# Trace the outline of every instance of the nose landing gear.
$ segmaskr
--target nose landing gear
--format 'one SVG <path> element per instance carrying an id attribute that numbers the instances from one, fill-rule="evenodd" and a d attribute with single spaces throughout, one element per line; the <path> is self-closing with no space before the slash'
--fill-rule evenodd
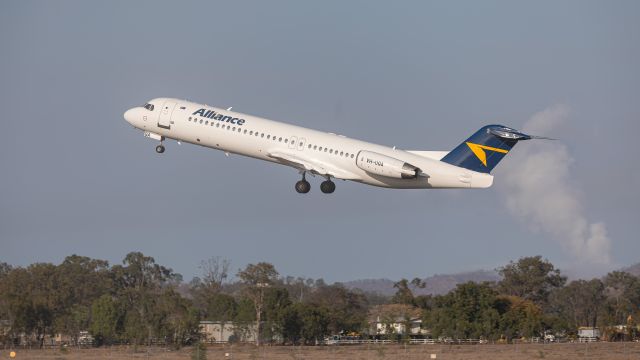
<path id="1" fill-rule="evenodd" d="M 165 148 L 162 143 L 158 145 L 157 145 L 155 149 L 157 153 L 161 154 L 162 153 L 165 151 Z"/>

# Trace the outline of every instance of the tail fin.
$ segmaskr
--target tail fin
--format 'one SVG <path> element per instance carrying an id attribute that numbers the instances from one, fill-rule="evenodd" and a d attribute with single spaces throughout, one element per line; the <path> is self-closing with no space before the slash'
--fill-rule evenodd
<path id="1" fill-rule="evenodd" d="M 500 125 L 488 125 L 483 127 L 441 159 L 444 162 L 471 170 L 484 173 L 490 173 L 493 169 L 515 145 L 519 140 L 528 140 L 534 137 L 522 133 L 516 130 Z"/>

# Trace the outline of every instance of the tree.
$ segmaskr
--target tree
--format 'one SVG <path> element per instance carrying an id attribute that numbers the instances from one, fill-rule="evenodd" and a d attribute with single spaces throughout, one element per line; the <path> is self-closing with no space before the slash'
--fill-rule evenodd
<path id="1" fill-rule="evenodd" d="M 395 304 L 406 304 L 410 305 L 414 303 L 414 298 L 413 293 L 409 287 L 409 283 L 408 280 L 404 278 L 394 284 L 394 286 L 397 290 L 394 296 L 392 297 L 391 302 Z"/>
<path id="2" fill-rule="evenodd" d="M 112 266 L 113 277 L 118 290 L 118 295 L 127 310 L 124 319 L 124 329 L 126 336 L 133 340 L 134 344 L 138 344 L 141 339 L 151 339 L 154 333 L 153 311 L 159 296 L 161 295 L 163 286 L 180 277 L 169 268 L 156 264 L 154 258 L 145 256 L 139 252 L 133 252 L 126 255 L 122 265 Z"/>
<path id="3" fill-rule="evenodd" d="M 554 268 L 553 264 L 546 260 L 542 260 L 541 256 L 525 257 L 519 259 L 516 263 L 512 262 L 502 268 L 498 269 L 502 279 L 498 284 L 498 289 L 502 294 L 516 296 L 533 302 L 542 305 L 546 304 L 550 292 L 563 286 L 566 281 L 566 277 L 560 275 L 560 271 Z"/>
<path id="4" fill-rule="evenodd" d="M 317 343 L 318 339 L 322 339 L 328 332 L 327 326 L 329 322 L 328 313 L 326 309 L 302 303 L 294 303 L 286 307 L 280 312 L 283 341 L 297 344 L 302 341 L 303 343 L 312 345 Z"/>
<path id="5" fill-rule="evenodd" d="M 415 278 L 410 282 L 404 278 L 394 284 L 394 286 L 397 290 L 394 296 L 392 297 L 391 302 L 397 304 L 402 304 L 415 305 L 415 300 L 413 292 L 411 288 L 415 289 L 418 288 L 425 288 L 425 283 L 421 279 Z"/>
<path id="6" fill-rule="evenodd" d="M 256 316 L 256 345 L 260 346 L 261 326 L 261 318 L 263 310 L 264 300 L 264 292 L 265 288 L 272 286 L 277 279 L 278 273 L 272 264 L 264 262 L 261 262 L 257 264 L 248 264 L 245 269 L 238 272 L 238 276 L 245 285 L 244 291 L 247 297 L 253 302 Z"/>
<path id="7" fill-rule="evenodd" d="M 10 322 L 9 337 L 13 338 L 22 333 L 29 335 L 34 334 L 39 345 L 43 347 L 44 336 L 53 334 L 56 315 L 63 310 L 60 300 L 62 295 L 58 287 L 57 280 L 55 274 L 56 266 L 46 263 L 35 263 L 26 268 L 19 267 L 14 269 L 4 268 L 0 277 L 0 294 L 3 311 Z"/>
<path id="8" fill-rule="evenodd" d="M 517 337 L 529 337 L 538 336 L 542 333 L 543 327 L 543 318 L 542 309 L 536 304 L 531 301 L 514 296 L 499 296 L 496 300 L 496 308 L 501 315 L 500 324 L 500 329 L 508 341 Z"/>
<path id="9" fill-rule="evenodd" d="M 308 298 L 307 304 L 327 309 L 329 314 L 328 331 L 333 334 L 344 334 L 352 332 L 359 332 L 366 327 L 367 310 L 368 306 L 366 298 L 362 292 L 352 291 L 346 288 L 341 284 L 337 283 L 332 285 L 327 285 L 322 282 L 316 282 L 316 289 Z"/>
<path id="10" fill-rule="evenodd" d="M 233 296 L 226 294 L 221 293 L 210 297 L 206 305 L 206 319 L 214 321 L 218 321 L 225 322 L 232 321 L 235 317 L 237 313 L 237 303 Z"/>
<path id="11" fill-rule="evenodd" d="M 231 263 L 228 259 L 217 257 L 212 257 L 205 261 L 202 261 L 200 267 L 203 273 L 203 281 L 204 287 L 213 292 L 219 292 L 227 279 L 229 270 Z"/>
<path id="12" fill-rule="evenodd" d="M 6 320 L 9 319 L 9 308 L 8 299 L 4 295 L 7 291 L 5 287 L 6 281 L 10 273 L 14 268 L 10 265 L 4 262 L 0 262 L 0 319 Z"/>
<path id="13" fill-rule="evenodd" d="M 487 283 L 478 284 L 473 282 L 469 282 L 462 284 L 458 284 L 456 288 L 444 296 L 435 296 L 433 309 L 425 311 L 423 319 L 425 325 L 432 330 L 434 337 L 447 336 L 459 339 L 468 338 L 479 338 L 484 336 L 495 338 L 498 334 L 500 315 L 496 307 L 497 292 Z"/>
<path id="14" fill-rule="evenodd" d="M 197 309 L 193 307 L 191 301 L 183 297 L 172 288 L 166 288 L 161 294 L 152 313 L 154 321 L 154 330 L 157 337 L 165 339 L 177 348 L 189 343 L 198 338 L 199 326 L 199 315 Z"/>
<path id="15" fill-rule="evenodd" d="M 285 288 L 279 287 L 269 287 L 264 290 L 263 322 L 264 327 L 263 328 L 263 339 L 273 339 L 275 335 L 279 334 L 282 335 L 284 327 L 283 318 L 284 320 L 283 314 L 292 303 L 288 292 Z"/>
<path id="16" fill-rule="evenodd" d="M 299 316 L 302 321 L 301 336 L 307 344 L 316 344 L 319 339 L 323 339 L 328 333 L 328 327 L 330 319 L 327 308 L 322 307 L 318 307 L 307 304 L 298 304 L 298 310 Z"/>
<path id="17" fill-rule="evenodd" d="M 640 278 L 625 272 L 616 271 L 608 274 L 604 280 L 605 289 L 605 293 L 607 297 L 607 304 L 606 321 L 608 325 L 618 325 L 627 323 L 628 317 L 640 313 Z"/>
<path id="18" fill-rule="evenodd" d="M 234 325 L 235 329 L 234 338 L 240 341 L 246 341 L 250 336 L 252 332 L 251 327 L 252 324 L 255 324 L 256 320 L 256 316 L 255 305 L 252 300 L 245 297 L 240 297 L 237 302 L 237 310 L 234 319 Z"/>
<path id="19" fill-rule="evenodd" d="M 111 295 L 105 294 L 93 302 L 91 309 L 92 309 L 92 320 L 89 327 L 89 331 L 96 340 L 97 345 L 110 344 L 117 339 L 122 331 L 124 312 L 119 307 L 117 303 Z"/>
<path id="20" fill-rule="evenodd" d="M 284 308 L 279 314 L 281 326 L 281 332 L 283 343 L 289 342 L 292 344 L 296 345 L 300 339 L 303 325 L 303 321 L 301 317 L 301 309 L 304 305 L 300 303 L 296 303 Z"/>
<path id="21" fill-rule="evenodd" d="M 0 283 L 13 269 L 13 267 L 9 264 L 4 262 L 0 262 Z"/>
<path id="22" fill-rule="evenodd" d="M 98 299 L 101 295 L 109 292 L 110 285 L 109 262 L 76 255 L 72 255 L 65 258 L 63 262 L 56 267 L 57 287 L 60 294 L 60 311 L 56 314 L 55 325 L 56 331 L 71 335 L 74 341 L 77 341 L 80 331 L 88 329 L 91 316 L 91 307 L 94 300 Z"/>
<path id="23" fill-rule="evenodd" d="M 193 300 L 193 305 L 199 309 L 201 318 L 210 320 L 221 321 L 222 323 L 221 330 L 225 323 L 232 320 L 236 315 L 236 309 L 237 305 L 235 300 L 232 296 L 222 293 L 223 287 L 228 277 L 228 273 L 230 265 L 230 261 L 219 257 L 212 257 L 205 261 L 202 261 L 200 267 L 203 277 L 201 281 L 199 278 L 194 278 L 190 285 L 190 290 Z"/>
<path id="24" fill-rule="evenodd" d="M 598 325 L 598 316 L 604 307 L 604 302 L 605 298 L 604 291 L 604 285 L 600 279 L 593 279 L 589 281 L 583 280 L 573 281 L 563 288 L 557 290 L 552 294 L 550 302 L 551 310 L 566 321 L 574 332 L 579 326 L 587 326 L 594 327 Z"/>

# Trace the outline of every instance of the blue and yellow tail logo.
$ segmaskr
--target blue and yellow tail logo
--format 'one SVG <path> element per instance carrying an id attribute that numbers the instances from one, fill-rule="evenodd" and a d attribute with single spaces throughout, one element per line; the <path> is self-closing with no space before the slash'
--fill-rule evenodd
<path id="1" fill-rule="evenodd" d="M 473 153 L 482 163 L 487 168 L 487 155 L 485 150 L 506 154 L 508 153 L 508 150 L 498 148 L 484 145 L 477 144 L 470 142 L 466 142 L 466 145 L 470 148 Z"/>
<path id="2" fill-rule="evenodd" d="M 495 166 L 499 163 L 520 139 L 523 139 L 523 134 L 518 133 L 514 130 L 501 125 L 487 125 L 478 130 L 470 137 L 461 143 L 444 157 L 440 160 L 447 163 L 474 171 L 485 173 L 490 173 Z"/>

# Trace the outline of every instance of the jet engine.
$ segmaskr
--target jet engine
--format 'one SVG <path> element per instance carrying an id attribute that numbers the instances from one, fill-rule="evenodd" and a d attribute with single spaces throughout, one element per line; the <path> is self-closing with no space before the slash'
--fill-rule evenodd
<path id="1" fill-rule="evenodd" d="M 357 156 L 356 161 L 356 165 L 361 169 L 367 172 L 374 174 L 393 178 L 410 179 L 414 179 L 421 175 L 421 170 L 415 166 L 398 159 L 374 152 L 368 151 L 360 151 Z"/>

